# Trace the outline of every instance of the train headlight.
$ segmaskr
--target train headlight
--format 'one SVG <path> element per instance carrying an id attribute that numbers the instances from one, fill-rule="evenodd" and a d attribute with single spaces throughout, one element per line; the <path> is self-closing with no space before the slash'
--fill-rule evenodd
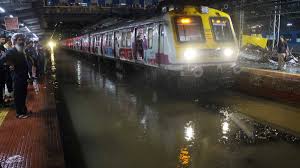
<path id="1" fill-rule="evenodd" d="M 234 50 L 230 48 L 226 48 L 223 50 L 223 54 L 227 57 L 229 57 L 233 56 L 234 52 Z"/>
<path id="2" fill-rule="evenodd" d="M 197 54 L 196 50 L 191 48 L 187 48 L 184 52 L 184 56 L 186 60 L 191 60 L 195 58 Z"/>

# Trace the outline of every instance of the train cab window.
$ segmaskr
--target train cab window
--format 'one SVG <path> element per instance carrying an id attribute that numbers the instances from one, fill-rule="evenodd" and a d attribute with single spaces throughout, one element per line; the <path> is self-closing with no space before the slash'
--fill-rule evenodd
<path id="1" fill-rule="evenodd" d="M 176 17 L 175 20 L 175 24 L 177 33 L 178 41 L 181 42 L 201 42 L 205 41 L 204 34 L 203 26 L 201 18 L 196 16 L 190 16 L 188 17 Z"/>
<path id="2" fill-rule="evenodd" d="M 148 31 L 148 49 L 152 49 L 153 43 L 153 28 L 149 28 Z"/>
<path id="3" fill-rule="evenodd" d="M 220 42 L 225 42 L 232 41 L 234 40 L 233 35 L 233 33 L 230 24 L 229 19 L 224 17 L 213 17 L 211 18 L 210 18 L 212 29 L 215 41 Z"/>

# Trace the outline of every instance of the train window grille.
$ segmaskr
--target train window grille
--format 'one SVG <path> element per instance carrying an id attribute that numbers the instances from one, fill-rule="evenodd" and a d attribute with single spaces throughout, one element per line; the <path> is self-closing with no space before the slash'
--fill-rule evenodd
<path id="1" fill-rule="evenodd" d="M 210 20 L 213 33 L 215 41 L 220 42 L 225 42 L 232 41 L 234 40 L 233 36 L 233 32 L 230 25 L 229 19 L 224 17 L 211 17 Z"/>
<path id="2" fill-rule="evenodd" d="M 127 32 L 122 32 L 121 37 L 121 47 L 126 47 L 126 38 Z"/>
<path id="3" fill-rule="evenodd" d="M 131 47 L 131 32 L 127 32 L 126 41 L 126 47 Z"/>
<path id="4" fill-rule="evenodd" d="M 204 32 L 202 20 L 199 16 L 182 16 L 178 17 L 175 17 L 175 24 L 177 35 L 178 41 L 181 42 L 205 42 Z"/>

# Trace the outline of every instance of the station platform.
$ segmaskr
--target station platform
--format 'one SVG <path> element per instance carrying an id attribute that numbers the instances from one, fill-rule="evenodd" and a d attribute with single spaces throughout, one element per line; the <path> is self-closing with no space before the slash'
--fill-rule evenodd
<path id="1" fill-rule="evenodd" d="M 251 68 L 243 67 L 241 71 L 240 75 L 238 75 L 237 80 L 236 89 L 251 95 L 268 98 L 281 101 L 287 102 L 296 103 L 300 101 L 300 74 L 295 73 L 291 73 L 273 70 L 260 69 L 256 68 Z"/>
<path id="2" fill-rule="evenodd" d="M 28 89 L 27 106 L 33 113 L 29 119 L 17 119 L 15 116 L 15 110 L 11 108 L 0 109 L 0 167 L 5 168 L 10 168 L 14 167 L 23 168 L 64 168 L 64 154 L 60 136 L 59 125 L 54 96 L 52 89 L 48 87 L 47 80 L 45 80 L 40 86 L 40 92 L 36 94 L 31 84 Z"/>

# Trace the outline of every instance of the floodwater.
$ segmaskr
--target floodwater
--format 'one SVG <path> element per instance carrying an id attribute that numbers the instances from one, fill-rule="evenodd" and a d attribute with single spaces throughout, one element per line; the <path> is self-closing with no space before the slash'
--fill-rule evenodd
<path id="1" fill-rule="evenodd" d="M 62 51 L 58 51 L 55 57 L 56 64 L 53 68 L 57 73 L 53 75 L 56 79 L 58 108 L 60 115 L 61 126 L 63 131 L 64 148 L 67 167 L 106 168 L 228 168 L 265 168 L 300 167 L 300 139 L 296 136 L 300 131 L 300 109 L 297 105 L 284 104 L 245 95 L 231 91 L 221 91 L 199 95 L 198 98 L 181 98 L 170 96 L 162 91 L 136 82 L 134 77 L 127 78 L 115 72 L 99 72 L 95 66 Z"/>

